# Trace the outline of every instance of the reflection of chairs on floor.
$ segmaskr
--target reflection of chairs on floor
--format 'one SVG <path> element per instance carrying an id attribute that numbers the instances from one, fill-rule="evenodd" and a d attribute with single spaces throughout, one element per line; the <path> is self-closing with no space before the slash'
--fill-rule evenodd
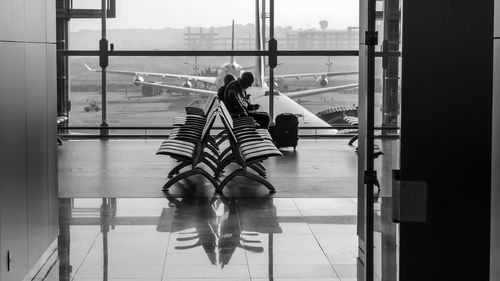
<path id="1" fill-rule="evenodd" d="M 171 208 L 163 208 L 162 215 L 157 230 L 160 231 L 170 231 L 173 233 L 179 232 L 181 236 L 176 239 L 180 242 L 186 242 L 193 241 L 190 245 L 175 246 L 175 249 L 179 251 L 202 247 L 204 251 L 209 259 L 211 264 L 216 265 L 220 264 L 222 268 L 230 262 L 230 260 L 237 248 L 241 248 L 252 252 L 259 253 L 263 252 L 263 248 L 259 246 L 248 245 L 259 243 L 261 241 L 247 239 L 242 236 L 238 218 L 238 213 L 236 204 L 236 200 L 229 200 L 220 196 L 209 198 L 177 198 L 170 196 L 167 191 L 167 199 Z M 167 226 L 171 222 L 171 227 Z"/>

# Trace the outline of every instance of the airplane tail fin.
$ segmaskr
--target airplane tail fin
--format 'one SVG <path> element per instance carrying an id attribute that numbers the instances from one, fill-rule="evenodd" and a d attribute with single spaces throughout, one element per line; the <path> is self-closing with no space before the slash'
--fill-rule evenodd
<path id="1" fill-rule="evenodd" d="M 231 47 L 231 51 L 234 51 L 235 34 L 234 20 L 232 22 L 232 28 Z M 230 63 L 233 64 L 234 64 L 235 60 L 234 61 L 234 56 L 231 56 Z"/>
<path id="2" fill-rule="evenodd" d="M 263 49 L 262 44 L 262 37 L 260 25 L 260 16 L 259 18 L 260 11 L 259 4 L 259 0 L 254 0 L 256 1 L 255 12 L 255 38 L 256 50 L 261 50 Z M 265 86 L 264 73 L 264 66 L 263 57 L 261 56 L 257 56 L 255 60 L 255 78 L 254 85 L 257 86 Z"/>
<path id="3" fill-rule="evenodd" d="M 85 62 L 84 65 L 88 71 L 93 71 L 93 69 L 89 67 Z"/>

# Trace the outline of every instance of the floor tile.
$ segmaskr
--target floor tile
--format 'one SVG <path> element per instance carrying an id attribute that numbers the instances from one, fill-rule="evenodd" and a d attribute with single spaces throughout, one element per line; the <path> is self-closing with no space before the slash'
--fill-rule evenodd
<path id="1" fill-rule="evenodd" d="M 120 279 L 112 278 L 108 278 L 107 281 L 161 281 L 161 278 L 152 279 L 134 278 L 126 278 Z M 103 281 L 103 278 L 92 278 L 90 279 L 86 278 L 82 279 L 78 278 L 76 278 L 72 280 L 75 281 Z"/>
<path id="2" fill-rule="evenodd" d="M 245 243 L 245 245 L 258 245 L 264 248 L 264 252 L 268 252 L 270 247 L 272 247 L 274 253 L 323 253 L 319 245 L 313 235 L 309 234 L 260 234 L 254 237 L 254 241 L 260 241 L 257 243 Z"/>
<path id="3" fill-rule="evenodd" d="M 209 265 L 170 265 L 166 264 L 163 276 L 165 278 L 202 278 L 223 279 L 248 278 L 249 276 L 248 265 L 227 265 L 222 268 L 217 266 Z"/>
<path id="4" fill-rule="evenodd" d="M 340 278 L 355 278 L 357 275 L 357 265 L 353 264 L 333 264 L 333 266 L 335 270 Z"/>
<path id="5" fill-rule="evenodd" d="M 311 230 L 308 224 L 304 222 L 291 223 L 289 222 L 280 222 L 279 225 L 283 234 L 311 234 Z M 283 218 L 283 217 L 279 220 L 282 221 L 287 221 L 287 217 Z"/>
<path id="6" fill-rule="evenodd" d="M 299 266 L 306 265 L 330 265 L 328 258 L 322 253 L 302 253 L 298 254 L 282 253 L 277 253 L 273 252 L 271 255 L 269 252 L 257 254 L 257 253 L 247 253 L 248 263 L 252 265 L 268 265 L 270 260 L 272 260 L 272 264 L 295 265 Z"/>
<path id="7" fill-rule="evenodd" d="M 325 278 L 281 278 L 277 277 L 279 278 L 274 278 L 271 280 L 276 281 L 341 281 L 341 280 L 335 277 Z M 268 281 L 271 279 L 267 278 L 252 278 L 252 281 Z M 356 281 L 358 280 L 353 280 Z"/>
<path id="8" fill-rule="evenodd" d="M 219 281 L 222 279 L 220 278 L 163 278 L 162 281 Z M 228 278 L 225 280 L 238 281 L 252 281 L 252 279 L 248 278 Z"/>
<path id="9" fill-rule="evenodd" d="M 108 278 L 113 279 L 113 278 L 118 279 L 122 278 L 123 279 L 132 278 L 143 279 L 154 279 L 162 277 L 163 265 L 108 265 L 107 270 L 107 274 Z M 84 263 L 75 274 L 75 278 L 83 279 L 94 278 L 103 278 L 104 273 L 103 270 L 103 266 L 86 266 Z"/>
<path id="10" fill-rule="evenodd" d="M 171 253 L 167 254 L 165 263 L 174 265 L 178 264 L 183 265 L 208 265 L 212 264 L 214 265 L 229 264 L 233 265 L 237 264 L 241 265 L 243 264 L 247 264 L 246 256 L 244 251 L 238 251 L 233 253 L 226 252 L 226 253 L 201 254 L 191 254 L 175 253 Z"/>
<path id="11" fill-rule="evenodd" d="M 337 278 L 336 273 L 330 265 L 303 265 L 299 266 L 295 265 L 274 265 L 270 267 L 269 265 L 254 265 L 249 265 L 252 279 L 255 278 L 267 278 L 271 277 L 282 278 L 305 278 L 309 279 L 316 278 Z"/>
<path id="12" fill-rule="evenodd" d="M 69 227 L 69 237 L 62 235 L 61 238 L 67 238 L 59 240 L 60 259 L 69 259 L 73 265 L 74 269 L 76 270 L 87 256 L 89 252 L 94 245 L 96 241 L 100 236 L 99 227 L 93 226 L 81 226 L 77 225 Z M 69 253 L 69 256 L 66 254 Z"/>
<path id="13" fill-rule="evenodd" d="M 331 264 L 346 264 L 353 265 L 357 264 L 357 253 L 352 252 L 348 251 L 350 252 L 344 252 L 326 253 L 326 255 Z"/>
<path id="14" fill-rule="evenodd" d="M 314 234 L 327 234 L 338 237 L 338 236 L 343 235 L 344 235 L 352 237 L 352 236 L 357 237 L 357 226 L 355 225 L 336 224 L 330 223 L 319 223 L 322 221 L 317 221 L 317 223 L 310 221 L 308 224 L 311 230 Z"/>
<path id="15" fill-rule="evenodd" d="M 125 227 L 118 227 L 107 234 L 107 247 L 103 249 L 103 234 L 99 236 L 90 252 L 88 254 L 83 265 L 89 265 L 102 264 L 103 258 L 103 253 L 107 254 L 108 265 L 122 265 L 126 264 L 135 265 L 159 265 L 163 264 L 167 252 L 168 238 L 168 234 L 156 232 L 153 226 L 132 227 L 132 232 L 129 225 Z"/>

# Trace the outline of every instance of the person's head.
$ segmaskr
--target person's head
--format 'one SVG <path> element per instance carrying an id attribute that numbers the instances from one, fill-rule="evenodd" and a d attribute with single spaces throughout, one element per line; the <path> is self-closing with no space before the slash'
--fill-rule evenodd
<path id="1" fill-rule="evenodd" d="M 237 79 L 236 78 L 233 74 L 226 74 L 223 80 L 224 81 L 224 85 L 228 85 L 231 82 Z"/>
<path id="2" fill-rule="evenodd" d="M 252 73 L 250 72 L 243 72 L 239 80 L 240 80 L 240 83 L 243 89 L 245 89 L 249 87 L 253 84 L 254 80 L 254 77 Z"/>

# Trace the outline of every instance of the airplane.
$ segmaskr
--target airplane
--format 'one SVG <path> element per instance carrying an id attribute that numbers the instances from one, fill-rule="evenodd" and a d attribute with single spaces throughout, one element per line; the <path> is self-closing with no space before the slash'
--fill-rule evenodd
<path id="1" fill-rule="evenodd" d="M 217 77 L 208 77 L 178 74 L 127 71 L 115 70 L 107 70 L 108 73 L 131 75 L 135 76 L 133 83 L 136 85 L 176 92 L 186 92 L 204 95 L 212 95 L 217 94 L 217 91 L 212 90 L 192 88 L 192 83 L 189 81 L 200 81 L 214 85 L 218 88 L 223 85 L 223 79 L 225 75 L 230 73 L 238 78 L 246 68 L 236 63 L 232 55 L 230 61 L 218 67 L 218 73 Z M 299 127 L 331 127 L 328 123 L 317 116 L 292 99 L 359 87 L 357 83 L 345 85 L 283 93 L 274 90 L 274 115 L 276 116 L 282 113 L 293 113 L 299 118 Z M 252 103 L 256 104 L 260 104 L 260 111 L 269 112 L 269 88 L 266 83 L 266 79 L 264 76 L 264 64 L 263 57 L 256 57 L 254 69 L 255 80 L 253 86 L 247 89 L 247 93 L 251 96 Z M 279 75 L 274 76 L 278 79 L 309 77 L 317 77 L 320 86 L 327 84 L 327 77 L 356 74 L 359 72 L 329 72 L 325 73 L 314 73 Z M 144 77 L 150 76 L 165 78 L 176 78 L 186 80 L 181 86 L 170 85 L 155 81 L 145 81 Z M 259 6 L 259 1 L 256 0 L 256 50 L 262 50 L 262 41 L 260 29 Z M 85 64 L 85 67 L 90 71 L 99 72 L 99 69 L 93 69 Z M 232 49 L 234 49 L 234 20 L 232 32 L 233 36 Z M 330 129 L 327 133 L 336 133 L 338 130 Z"/>

